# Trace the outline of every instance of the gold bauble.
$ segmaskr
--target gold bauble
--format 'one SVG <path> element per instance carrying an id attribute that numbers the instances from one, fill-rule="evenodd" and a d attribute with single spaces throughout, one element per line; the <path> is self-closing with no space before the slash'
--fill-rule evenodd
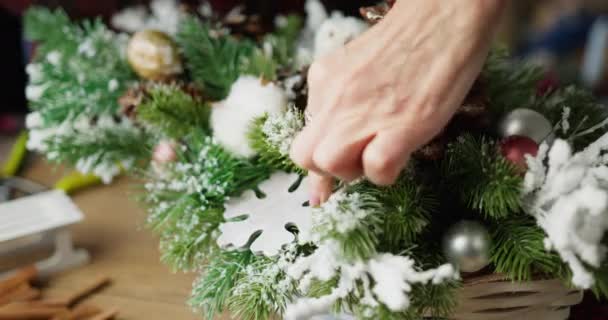
<path id="1" fill-rule="evenodd" d="M 178 50 L 176 45 L 170 36 L 162 32 L 154 30 L 145 30 L 135 33 L 130 39 L 127 50 L 127 58 L 134 71 L 142 78 L 149 80 L 161 81 L 170 79 L 182 72 L 182 65 Z"/>

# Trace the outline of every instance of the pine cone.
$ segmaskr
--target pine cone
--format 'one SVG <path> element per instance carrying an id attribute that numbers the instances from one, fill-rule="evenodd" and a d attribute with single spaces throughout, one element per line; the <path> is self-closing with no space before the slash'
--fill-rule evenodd
<path id="1" fill-rule="evenodd" d="M 133 120 L 135 120 L 137 107 L 149 97 L 149 91 L 157 84 L 149 82 L 151 83 L 141 83 L 127 90 L 125 94 L 119 98 L 118 102 L 121 107 L 120 113 Z M 203 94 L 201 90 L 192 83 L 185 84 L 181 83 L 175 83 L 171 85 L 174 85 L 198 101 L 203 99 Z"/>
<path id="2" fill-rule="evenodd" d="M 256 37 L 262 36 L 270 31 L 265 25 L 260 15 L 256 14 L 246 15 L 244 6 L 237 6 L 230 11 L 223 19 L 223 24 L 231 30 L 231 33 L 237 36 Z"/>
<path id="3" fill-rule="evenodd" d="M 367 22 L 371 24 L 375 24 L 382 20 L 390 10 L 396 1 L 397 0 L 387 0 L 374 6 L 364 7 L 360 8 L 360 14 Z"/>
<path id="4" fill-rule="evenodd" d="M 475 83 L 462 104 L 444 131 L 443 131 L 428 144 L 416 151 L 413 155 L 414 158 L 425 161 L 435 161 L 443 158 L 448 143 L 454 140 L 464 132 L 485 129 L 491 125 L 489 109 L 489 101 L 485 92 L 484 86 L 482 81 L 478 79 Z"/>
<path id="5" fill-rule="evenodd" d="M 478 79 L 474 84 L 472 88 L 469 92 L 462 105 L 457 111 L 450 124 L 450 131 L 456 131 L 457 135 L 467 130 L 482 129 L 488 128 L 491 124 L 491 118 L 489 110 L 489 100 L 485 91 L 485 87 L 482 80 Z"/>
<path id="6" fill-rule="evenodd" d="M 308 89 L 307 77 L 308 73 L 308 66 L 298 71 L 294 72 L 289 70 L 285 70 L 279 71 L 278 78 L 278 82 L 279 86 L 283 88 L 287 93 L 289 100 L 293 101 L 297 109 L 304 111 L 307 105 Z"/>
<path id="7" fill-rule="evenodd" d="M 414 152 L 412 156 L 416 159 L 424 161 L 435 161 L 439 160 L 443 158 L 445 154 L 447 144 L 447 140 L 445 135 L 446 134 L 442 133 L 426 145 Z"/>
<path id="8" fill-rule="evenodd" d="M 148 95 L 148 91 L 149 85 L 142 83 L 134 87 L 129 88 L 125 94 L 119 98 L 118 102 L 121 107 L 120 113 L 131 119 L 135 119 L 136 113 L 136 108 L 143 102 L 144 98 Z"/>

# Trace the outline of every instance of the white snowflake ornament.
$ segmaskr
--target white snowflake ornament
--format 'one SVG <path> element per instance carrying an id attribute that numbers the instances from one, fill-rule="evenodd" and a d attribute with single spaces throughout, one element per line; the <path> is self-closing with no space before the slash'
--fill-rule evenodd
<path id="1" fill-rule="evenodd" d="M 265 198 L 258 198 L 254 191 L 247 191 L 241 196 L 230 200 L 226 203 L 224 217 L 228 220 L 247 215 L 247 218 L 241 221 L 230 221 L 223 223 L 220 227 L 221 234 L 217 240 L 219 247 L 246 247 L 254 234 L 261 233 L 250 245 L 250 249 L 256 253 L 261 253 L 267 256 L 273 256 L 278 253 L 283 245 L 290 243 L 294 240 L 294 235 L 287 230 L 286 226 L 295 225 L 302 238 L 308 238 L 312 223 L 310 208 L 304 205 L 309 198 L 307 178 L 303 179 L 296 190 L 289 192 L 289 190 L 300 177 L 296 174 L 289 174 L 281 172 L 274 174 L 266 181 L 259 185 L 258 189 L 265 194 Z"/>

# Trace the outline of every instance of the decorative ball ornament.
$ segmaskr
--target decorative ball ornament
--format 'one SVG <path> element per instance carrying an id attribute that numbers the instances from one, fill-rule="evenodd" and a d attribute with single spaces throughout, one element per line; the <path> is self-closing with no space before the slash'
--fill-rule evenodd
<path id="1" fill-rule="evenodd" d="M 179 74 L 183 71 L 182 65 L 177 46 L 169 36 L 162 32 L 154 30 L 144 30 L 134 34 L 130 39 L 127 50 L 127 58 L 132 68 L 140 77 L 148 80 L 159 81 L 167 80 Z"/>
<path id="2" fill-rule="evenodd" d="M 505 139 L 501 142 L 500 147 L 502 155 L 510 162 L 516 166 L 524 172 L 527 170 L 526 154 L 534 157 L 538 154 L 539 146 L 535 141 L 530 138 L 523 136 L 513 136 Z"/>
<path id="3" fill-rule="evenodd" d="M 471 221 L 462 221 L 450 228 L 444 238 L 444 242 L 443 246 L 445 255 L 453 265 L 463 272 L 475 272 L 481 270 L 489 264 L 490 248 L 491 241 L 488 231 L 479 223 Z"/>
<path id="4" fill-rule="evenodd" d="M 512 111 L 500 120 L 498 128 L 500 135 L 504 138 L 515 136 L 524 136 L 530 138 L 539 144 L 545 141 L 551 143 L 554 139 L 553 130 L 553 126 L 549 120 L 541 114 L 533 110 L 524 108 L 520 108 Z"/>

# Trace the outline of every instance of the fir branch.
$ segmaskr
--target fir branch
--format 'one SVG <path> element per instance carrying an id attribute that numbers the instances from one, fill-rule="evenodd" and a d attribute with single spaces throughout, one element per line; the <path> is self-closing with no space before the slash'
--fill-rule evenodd
<path id="1" fill-rule="evenodd" d="M 184 91 L 176 85 L 157 85 L 150 90 L 146 100 L 136 108 L 138 118 L 154 128 L 162 130 L 164 134 L 175 139 L 179 139 L 184 137 L 193 131 L 202 130 L 206 132 L 210 131 L 208 122 L 210 113 L 210 107 Z"/>
<path id="2" fill-rule="evenodd" d="M 218 227 L 223 221 L 224 202 L 231 196 L 236 196 L 247 190 L 253 189 L 262 181 L 268 178 L 272 170 L 243 159 L 235 158 L 199 129 L 184 139 L 185 148 L 178 148 L 178 160 L 174 163 L 166 164 L 159 169 L 163 171 L 160 175 L 157 168 L 148 175 L 149 182 L 145 184 L 145 192 L 143 200 L 149 208 L 148 224 L 162 234 L 161 250 L 163 251 L 162 259 L 177 270 L 190 270 L 196 268 L 204 257 L 218 250 L 216 240 Z"/>
<path id="3" fill-rule="evenodd" d="M 569 280 L 570 276 L 567 269 L 557 254 L 547 251 L 544 245 L 545 233 L 536 224 L 532 216 L 522 215 L 497 223 L 492 226 L 492 243 L 491 256 L 490 260 L 493 265 L 496 272 L 504 274 L 514 281 L 530 281 L 534 279 L 534 276 L 543 275 L 548 277 Z"/>
<path id="4" fill-rule="evenodd" d="M 411 308 L 409 311 L 417 316 L 424 315 L 428 315 L 430 319 L 442 319 L 447 318 L 451 315 L 458 305 L 458 300 L 457 293 L 461 286 L 460 282 L 456 281 L 451 281 L 439 284 L 418 284 L 413 287 L 411 297 L 412 297 Z"/>
<path id="5" fill-rule="evenodd" d="M 46 141 L 47 151 L 47 158 L 54 162 L 80 166 L 79 169 L 85 173 L 95 171 L 81 167 L 93 168 L 98 166 L 115 165 L 132 163 L 149 157 L 152 144 L 150 137 L 140 130 L 132 127 L 118 126 L 106 128 L 102 127 L 99 128 L 93 127 L 87 130 L 76 130 L 67 134 L 53 136 Z"/>
<path id="6" fill-rule="evenodd" d="M 298 293 L 295 283 L 286 277 L 285 273 L 280 268 L 281 262 L 274 258 L 256 257 L 256 261 L 252 263 L 242 271 L 241 281 L 236 285 L 228 302 L 228 308 L 234 316 L 244 320 L 269 320 L 275 315 L 282 315 L 288 303 L 294 299 Z"/>
<path id="7" fill-rule="evenodd" d="M 279 64 L 270 56 L 261 49 L 255 48 L 250 55 L 242 60 L 241 73 L 251 75 L 258 76 L 267 81 L 274 81 L 277 76 L 277 69 L 279 68 Z"/>
<path id="8" fill-rule="evenodd" d="M 161 260 L 175 270 L 188 271 L 197 269 L 205 260 L 219 250 L 217 244 L 215 235 L 219 226 L 223 220 L 222 210 L 218 209 L 197 210 L 197 208 L 192 206 L 197 202 L 190 197 L 190 203 L 180 205 L 187 205 L 184 207 L 176 206 L 171 208 L 170 216 L 176 220 L 162 228 L 161 241 L 160 248 L 162 253 Z"/>
<path id="9" fill-rule="evenodd" d="M 382 232 L 380 238 L 380 246 L 382 252 L 391 252 L 395 254 L 403 253 L 403 249 L 414 244 L 418 236 L 430 222 L 431 215 L 438 208 L 438 198 L 429 188 L 406 173 L 402 175 L 394 185 L 389 187 L 378 187 L 368 182 L 364 182 L 351 187 L 351 190 L 374 197 L 378 203 L 382 204 Z"/>
<path id="10" fill-rule="evenodd" d="M 199 19 L 191 16 L 184 19 L 180 25 L 176 40 L 187 62 L 188 68 L 194 81 L 203 88 L 206 95 L 215 100 L 221 100 L 227 96 L 232 85 L 236 81 L 243 71 L 243 64 L 254 52 L 255 47 L 253 43 L 246 40 L 238 41 L 228 35 L 223 35 L 216 31 L 213 37 L 210 26 L 202 23 Z"/>
<path id="11" fill-rule="evenodd" d="M 250 145 L 258 154 L 258 162 L 263 165 L 273 169 L 305 175 L 307 173 L 295 164 L 289 157 L 289 149 L 295 136 L 304 126 L 303 116 L 300 112 L 290 109 L 283 115 L 275 115 L 271 116 L 265 115 L 259 118 L 255 119 L 249 134 Z"/>
<path id="12" fill-rule="evenodd" d="M 608 262 L 604 262 L 603 265 L 594 272 L 595 282 L 592 291 L 596 297 L 596 298 L 605 300 L 608 299 Z M 570 278 L 570 276 L 567 277 Z"/>
<path id="13" fill-rule="evenodd" d="M 25 12 L 24 17 L 24 31 L 26 38 L 32 41 L 37 41 L 41 42 L 41 46 L 37 49 L 41 54 L 45 54 L 54 48 L 59 46 L 64 48 L 64 52 L 68 48 L 75 50 L 77 45 L 76 41 L 79 35 L 79 31 L 75 29 L 68 16 L 63 10 L 57 9 L 54 11 L 41 7 L 32 7 Z"/>
<path id="14" fill-rule="evenodd" d="M 220 100 L 226 97 L 232 84 L 236 81 L 240 73 L 239 64 L 243 51 L 247 51 L 247 56 L 252 49 L 250 45 L 241 47 L 235 42 L 229 40 L 225 37 L 217 38 L 211 36 L 211 30 L 209 26 L 204 24 L 194 17 L 188 17 L 181 22 L 176 40 L 186 59 L 188 67 L 194 81 L 204 88 L 206 95 L 215 100 Z"/>
<path id="15" fill-rule="evenodd" d="M 495 219 L 502 219 L 513 213 L 521 212 L 521 204 L 520 195 L 522 183 L 522 177 L 518 175 L 514 166 L 501 156 L 495 143 L 484 137 L 476 138 L 466 133 L 449 146 L 443 165 L 442 173 L 450 187 L 459 191 L 461 200 L 470 208 L 478 211 L 487 218 Z"/>
<path id="16" fill-rule="evenodd" d="M 520 62 L 515 62 L 509 59 L 509 54 L 507 50 L 503 48 L 495 48 L 490 54 L 483 69 L 481 77 L 489 100 L 492 113 L 498 115 L 503 114 L 514 109 L 531 106 L 537 92 L 537 85 L 543 76 L 543 71 L 540 67 Z"/>
<path id="17" fill-rule="evenodd" d="M 370 195 L 358 193 L 354 191 L 347 190 L 335 194 L 322 206 L 313 211 L 313 232 L 318 239 L 314 242 L 330 239 L 337 242 L 340 247 L 342 255 L 347 259 L 356 261 L 368 259 L 377 253 L 379 241 L 379 236 L 382 231 L 382 204 L 376 199 Z"/>
<path id="18" fill-rule="evenodd" d="M 280 26 L 275 31 L 264 38 L 264 44 L 270 48 L 272 58 L 279 66 L 288 67 L 293 65 L 293 59 L 295 52 L 297 41 L 301 31 L 303 23 L 302 18 L 299 16 L 294 14 L 283 17 L 284 24 Z"/>
<path id="19" fill-rule="evenodd" d="M 224 310 L 235 286 L 242 277 L 242 271 L 249 265 L 255 261 L 255 257 L 251 251 L 223 251 L 217 256 L 211 258 L 209 264 L 203 268 L 204 272 L 195 283 L 189 303 L 191 306 L 202 311 L 207 319 L 214 319 L 216 315 Z"/>
<path id="20" fill-rule="evenodd" d="M 84 115 L 91 117 L 105 114 L 114 115 L 119 108 L 118 99 L 129 85 L 136 79 L 123 55 L 125 39 L 107 29 L 100 20 L 86 21 L 79 25 L 68 22 L 66 14 L 59 10 L 52 12 L 47 9 L 33 8 L 26 15 L 26 29 L 32 38 L 41 41 L 42 50 L 38 51 L 34 64 L 41 73 L 34 79 L 30 79 L 29 91 L 40 91 L 39 96 L 29 98 L 32 108 L 40 112 L 46 126 L 57 125 Z"/>
<path id="21" fill-rule="evenodd" d="M 556 124 L 557 130 L 555 130 L 556 136 L 569 141 L 574 145 L 576 151 L 579 151 L 600 137 L 606 130 L 606 126 L 599 128 L 591 133 L 579 136 L 577 134 L 588 130 L 608 118 L 608 110 L 602 105 L 597 100 L 592 94 L 585 90 L 577 88 L 573 86 L 569 86 L 558 90 L 546 96 L 538 98 L 533 107 L 535 109 L 548 118 L 551 123 Z M 570 130 L 563 131 L 561 125 L 564 107 L 570 108 L 570 114 L 567 120 Z"/>

